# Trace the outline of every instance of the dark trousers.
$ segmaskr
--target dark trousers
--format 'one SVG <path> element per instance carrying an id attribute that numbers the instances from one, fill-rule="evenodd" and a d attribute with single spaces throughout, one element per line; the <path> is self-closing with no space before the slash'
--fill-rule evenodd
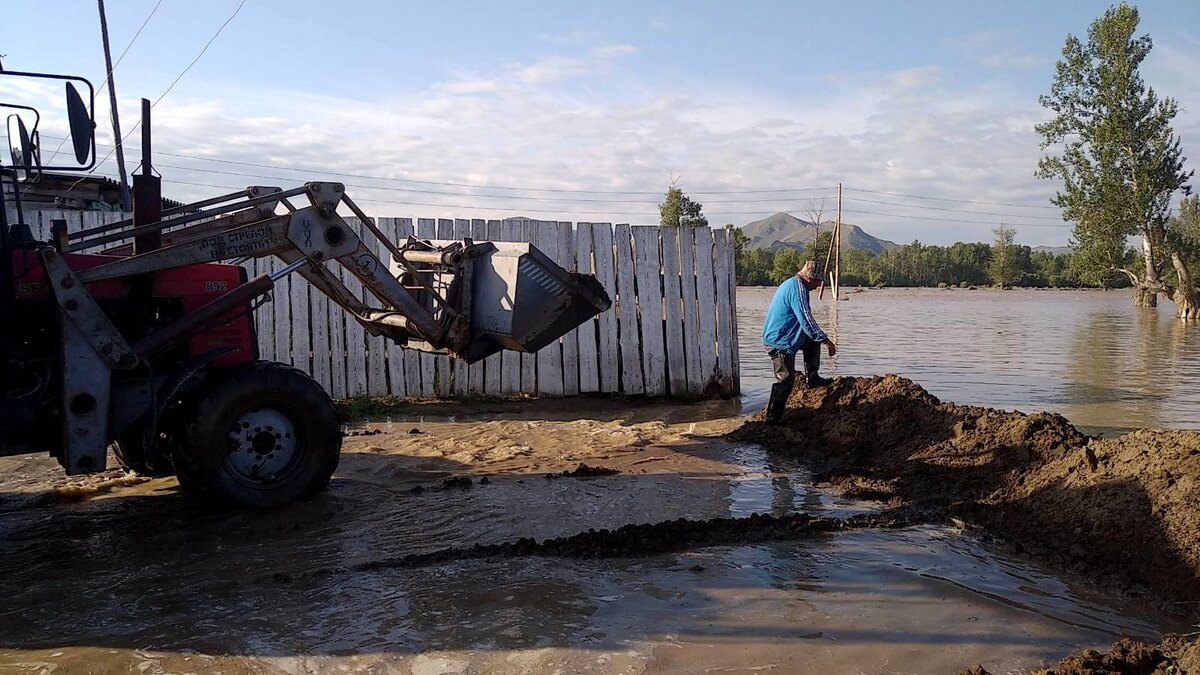
<path id="1" fill-rule="evenodd" d="M 771 359 L 776 382 L 772 387 L 767 407 L 767 416 L 769 420 L 776 421 L 781 417 L 794 384 L 796 372 L 796 353 L 771 348 L 768 353 Z M 809 377 L 815 377 L 818 373 L 820 365 L 820 343 L 807 340 L 799 346 L 806 372 Z"/>

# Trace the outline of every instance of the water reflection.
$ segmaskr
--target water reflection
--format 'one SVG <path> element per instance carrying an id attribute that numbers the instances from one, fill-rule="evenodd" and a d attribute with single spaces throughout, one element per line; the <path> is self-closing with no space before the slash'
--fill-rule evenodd
<path id="1" fill-rule="evenodd" d="M 951 289 L 888 289 L 844 294 L 838 303 L 816 301 L 817 318 L 839 344 L 839 356 L 829 360 L 828 372 L 839 375 L 870 375 L 894 372 L 912 378 L 944 400 L 1028 411 L 1047 410 L 1064 414 L 1074 423 L 1096 433 L 1148 426 L 1200 429 L 1200 358 L 1200 329 L 1175 321 L 1172 306 L 1140 310 L 1131 308 L 1125 292 L 1018 290 L 1006 291 Z M 762 320 L 774 288 L 738 288 L 738 301 L 743 399 L 751 410 L 764 405 L 770 382 L 769 362 L 759 347 Z"/>

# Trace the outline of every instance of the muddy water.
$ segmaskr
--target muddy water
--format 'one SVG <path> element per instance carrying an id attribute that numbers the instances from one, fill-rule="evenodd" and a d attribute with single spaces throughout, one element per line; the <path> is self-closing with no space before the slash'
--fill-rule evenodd
<path id="1" fill-rule="evenodd" d="M 818 320 L 837 340 L 841 351 L 826 371 L 844 375 L 903 374 L 946 401 L 1011 409 L 1055 411 L 1091 432 L 1112 433 L 1143 427 L 1200 429 L 1200 331 L 1175 320 L 1171 303 L 1156 309 L 1130 308 L 1128 292 L 1026 290 L 886 289 L 854 293 L 851 288 L 834 308 L 828 296 L 816 306 Z M 770 363 L 758 347 L 762 318 L 774 289 L 740 288 L 737 293 L 743 388 L 748 406 L 762 406 L 770 380 Z"/>
<path id="2" fill-rule="evenodd" d="M 1033 667 L 1081 645 L 1099 646 L 1120 633 L 1149 636 L 1178 627 L 1167 617 L 993 552 L 972 538 L 948 529 L 865 530 L 789 542 L 718 545 L 666 555 L 600 560 L 537 558 L 458 560 L 416 568 L 300 577 L 314 569 L 351 566 L 454 546 L 559 536 L 630 523 L 764 513 L 848 516 L 878 507 L 813 489 L 803 468 L 718 437 L 738 421 L 736 403 L 690 407 L 559 404 L 420 406 L 411 415 L 371 425 L 384 434 L 349 438 L 342 465 L 327 495 L 291 509 L 263 514 L 205 514 L 191 509 L 169 478 L 117 489 L 77 505 L 44 504 L 44 488 L 58 477 L 40 458 L 2 458 L 0 496 L 0 672 L 304 672 L 349 669 L 377 672 L 951 672 L 978 662 L 997 672 Z M 622 471 L 617 475 L 584 479 L 543 477 L 585 462 Z M 441 488 L 442 479 L 465 474 L 477 481 L 470 489 Z"/>

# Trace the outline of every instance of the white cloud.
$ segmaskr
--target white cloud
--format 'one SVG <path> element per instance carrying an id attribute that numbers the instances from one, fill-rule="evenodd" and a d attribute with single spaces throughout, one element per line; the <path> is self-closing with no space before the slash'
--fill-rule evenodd
<path id="1" fill-rule="evenodd" d="M 631 55 L 637 53 L 637 48 L 631 45 L 625 44 L 613 44 L 596 47 L 590 50 L 590 54 L 595 57 L 603 59 L 609 59 Z"/>
<path id="2" fill-rule="evenodd" d="M 947 45 L 958 49 L 972 62 L 993 69 L 1006 69 L 1042 67 L 1054 62 L 1054 54 L 1036 52 L 1017 46 L 1017 34 L 1013 31 L 983 30 L 965 34 L 946 40 Z"/>
<path id="3" fill-rule="evenodd" d="M 516 70 L 516 75 L 522 82 L 535 85 L 556 82 L 586 73 L 591 69 L 592 65 L 581 59 L 568 57 L 552 56 L 540 59 Z"/>
<path id="4" fill-rule="evenodd" d="M 423 181 L 573 190 L 659 192 L 676 173 L 688 192 L 820 187 L 836 185 L 889 192 L 1045 206 L 1055 186 L 1032 177 L 1039 152 L 1032 124 L 1045 114 L 1036 103 L 997 86 L 955 87 L 937 67 L 827 76 L 818 89 L 783 93 L 712 81 L 646 82 L 611 61 L 630 52 L 616 44 L 451 76 L 424 92 L 377 101 L 196 82 L 189 94 L 169 97 L 155 111 L 158 150 L 228 160 Z M 657 195 L 532 193 L 543 200 L 504 199 L 531 193 L 379 181 L 345 176 L 351 194 L 372 214 L 418 217 L 500 217 L 520 214 L 549 219 L 654 222 Z M 1019 239 L 1028 243 L 1065 243 L 1069 230 L 1052 228 L 1055 211 L 912 200 L 847 190 L 846 219 L 879 236 L 899 241 L 986 240 L 999 220 L 1018 223 Z M 160 169 L 167 180 L 237 187 L 252 184 L 293 185 L 330 176 L 163 157 Z M 813 192 L 783 197 L 767 194 L 697 195 L 713 223 L 744 223 L 776 210 L 800 211 Z M 165 189 L 171 198 L 201 198 L 221 189 L 167 182 Z M 911 220 L 902 215 L 984 221 L 978 225 Z M 1181 129 L 1196 128 L 1198 110 L 1188 110 L 1179 119 Z M 864 199 L 922 204 L 927 208 L 869 203 Z M 961 214 L 936 207 L 1008 214 Z M 197 172 L 178 167 L 191 167 L 250 175 Z M 1171 82 L 1189 82 L 1182 70 Z M 136 119 L 132 101 L 125 119 Z"/>

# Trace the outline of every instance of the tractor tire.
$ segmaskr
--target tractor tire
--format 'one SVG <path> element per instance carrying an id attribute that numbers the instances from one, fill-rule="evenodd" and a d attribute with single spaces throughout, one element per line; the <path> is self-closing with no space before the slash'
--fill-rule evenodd
<path id="1" fill-rule="evenodd" d="M 190 411 L 184 415 L 183 436 L 171 455 L 180 486 L 191 497 L 209 506 L 261 509 L 283 506 L 310 497 L 326 488 L 339 462 L 342 436 L 331 398 L 309 375 L 284 364 L 260 361 L 215 372 L 197 393 Z"/>

